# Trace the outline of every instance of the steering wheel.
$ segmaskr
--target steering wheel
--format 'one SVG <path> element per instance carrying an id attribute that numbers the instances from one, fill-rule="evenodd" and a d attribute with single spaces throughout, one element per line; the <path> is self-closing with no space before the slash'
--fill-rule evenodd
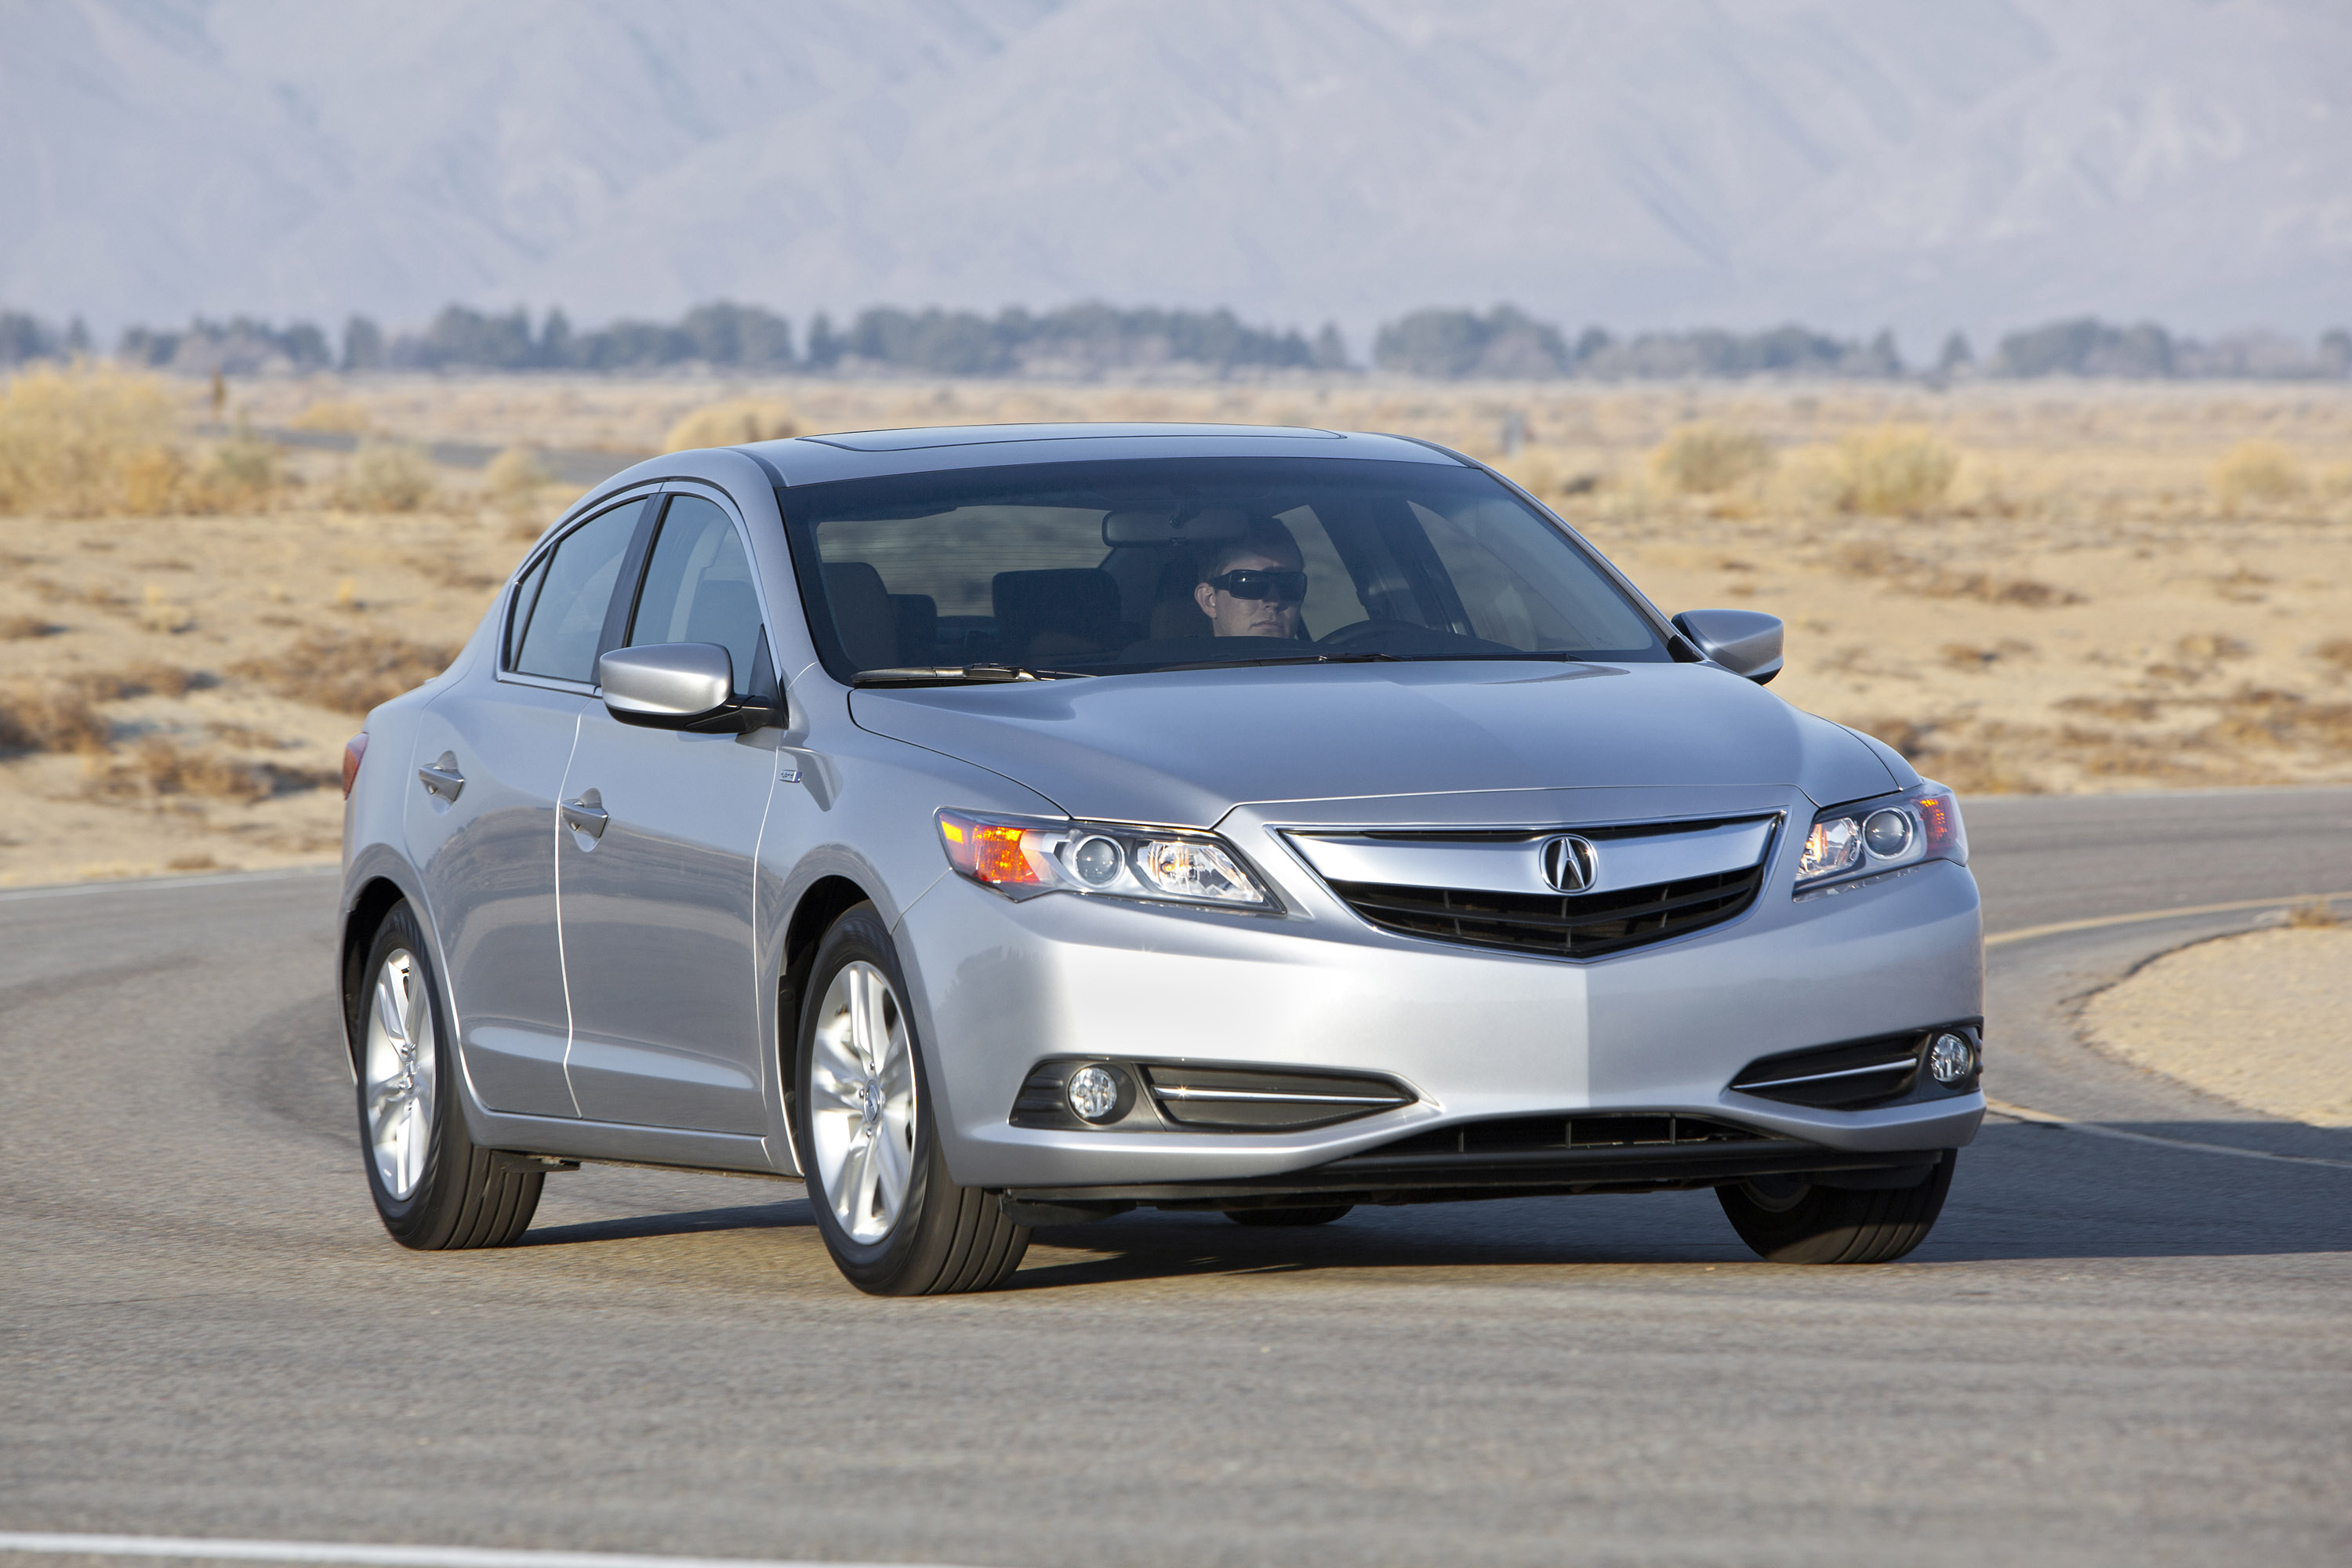
<path id="1" fill-rule="evenodd" d="M 1337 649 L 1344 649 L 1390 633 L 1427 634 L 1427 629 L 1411 622 L 1395 618 L 1375 617 L 1338 628 L 1318 639 L 1315 646 Z"/>

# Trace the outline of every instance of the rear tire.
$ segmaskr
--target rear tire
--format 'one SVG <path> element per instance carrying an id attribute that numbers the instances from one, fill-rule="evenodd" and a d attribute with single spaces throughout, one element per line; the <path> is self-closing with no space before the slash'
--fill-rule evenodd
<path id="1" fill-rule="evenodd" d="M 1006 1219 L 992 1194 L 955 1184 L 945 1163 L 912 1015 L 902 1005 L 907 987 L 888 932 L 871 903 L 845 910 L 824 938 L 804 987 L 793 1062 L 791 1118 L 794 1137 L 818 1230 L 842 1275 L 864 1292 L 886 1296 L 956 1294 L 992 1289 L 1013 1274 L 1026 1251 L 1031 1231 Z"/>
<path id="2" fill-rule="evenodd" d="M 1715 1189 L 1726 1215 L 1745 1243 L 1766 1260 L 1791 1264 L 1871 1264 L 1893 1261 L 1910 1253 L 1926 1240 L 1944 1205 L 1956 1166 L 1957 1151 L 1948 1150 L 1927 1179 L 1912 1188 L 1886 1190 L 1838 1189 L 1801 1182 L 1745 1182 Z"/>
<path id="3" fill-rule="evenodd" d="M 379 1215 L 394 1240 L 415 1250 L 450 1250 L 509 1246 L 528 1228 L 544 1184 L 544 1171 L 472 1143 L 459 1100 L 460 1073 L 446 1007 L 423 931 L 404 900 L 389 910 L 370 946 L 360 993 L 352 999 L 351 1038 L 356 1043 L 359 1120 L 366 1177 Z"/>
<path id="4" fill-rule="evenodd" d="M 1227 1210 L 1226 1217 L 1237 1224 L 1253 1227 L 1294 1227 L 1327 1225 L 1350 1213 L 1354 1205 L 1340 1204 L 1328 1205 Z"/>

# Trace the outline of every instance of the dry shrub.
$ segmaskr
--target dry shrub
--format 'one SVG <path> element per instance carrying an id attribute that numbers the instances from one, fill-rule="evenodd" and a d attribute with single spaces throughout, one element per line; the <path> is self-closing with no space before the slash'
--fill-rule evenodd
<path id="1" fill-rule="evenodd" d="M 487 467 L 484 476 L 484 493 L 491 504 L 512 523 L 519 525 L 536 514 L 541 490 L 553 480 L 536 447 L 519 445 L 508 447 L 498 454 Z"/>
<path id="2" fill-rule="evenodd" d="M 1651 470 L 1661 486 L 1689 494 L 1717 494 L 1759 479 L 1772 468 L 1773 452 L 1762 437 L 1746 429 L 1708 422 L 1684 426 L 1657 447 L 1650 458 Z"/>
<path id="3" fill-rule="evenodd" d="M 2248 502 L 2275 504 L 2299 500 L 2306 491 L 2306 482 L 2300 464 L 2287 448 L 2274 441 L 2254 439 L 2239 442 L 2214 464 L 2210 479 L 2217 500 L 2225 512 L 2234 512 Z"/>
<path id="4" fill-rule="evenodd" d="M 2298 694 L 2277 689 L 2247 687 L 2214 703 L 2220 714 L 2207 732 L 2219 743 L 2234 746 L 2252 744 L 2289 748 L 2311 747 L 2332 752 L 2352 752 L 2352 703 L 2315 703 Z"/>
<path id="5" fill-rule="evenodd" d="M 798 425 L 790 405 L 774 399 L 737 398 L 709 405 L 692 411 L 674 424 L 665 437 L 664 449 L 668 452 L 783 438 L 798 434 Z"/>
<path id="6" fill-rule="evenodd" d="M 276 659 L 248 661 L 236 667 L 236 673 L 257 680 L 282 697 L 339 712 L 360 715 L 444 672 L 458 650 L 419 644 L 392 636 L 321 632 L 300 639 Z"/>
<path id="7" fill-rule="evenodd" d="M 2312 899 L 2297 903 L 2289 909 L 2285 921 L 2287 927 L 2300 929 L 2333 929 L 2342 923 L 2331 904 L 2324 899 Z"/>
<path id="8" fill-rule="evenodd" d="M 41 366 L 15 377 L 0 395 L 0 511 L 41 511 L 65 515 L 94 515 L 115 510 L 167 510 L 184 465 L 172 447 L 173 405 L 159 377 L 104 365 Z"/>
<path id="9" fill-rule="evenodd" d="M 58 633 L 64 629 L 40 616 L 16 615 L 0 618 L 0 640 L 20 640 L 42 637 Z"/>
<path id="10" fill-rule="evenodd" d="M 1952 449 L 1923 426 L 1886 425 L 1873 430 L 1849 433 L 1839 442 L 1840 510 L 1880 516 L 1917 514 L 1941 502 L 1948 490 L 1959 459 Z"/>
<path id="11" fill-rule="evenodd" d="M 149 584 L 145 589 L 140 620 L 149 630 L 169 634 L 184 633 L 194 628 L 196 620 L 192 610 L 169 599 L 159 586 Z"/>
<path id="12" fill-rule="evenodd" d="M 1554 500 L 1589 494 L 1598 488 L 1601 477 L 1591 470 L 1572 465 L 1556 449 L 1529 445 L 1515 455 L 1496 459 L 1494 466 L 1539 499 Z"/>
<path id="13" fill-rule="evenodd" d="M 268 500 L 282 483 L 278 451 L 275 445 L 242 435 L 215 446 L 195 480 L 197 498 L 204 510 L 231 510 L 259 505 Z"/>
<path id="14" fill-rule="evenodd" d="M 346 468 L 340 492 L 343 504 L 355 510 L 379 511 L 413 511 L 433 497 L 437 484 L 430 460 L 422 450 L 411 445 L 371 441 L 361 446 Z"/>
<path id="15" fill-rule="evenodd" d="M 257 763 L 186 745 L 174 739 L 158 736 L 144 741 L 126 757 L 91 758 L 86 792 L 96 798 L 119 800 L 170 796 L 214 799 L 249 804 L 283 794 L 317 788 L 340 781 L 340 773 L 320 769 L 290 769 L 273 763 Z"/>
<path id="16" fill-rule="evenodd" d="M 372 419 L 366 409 L 353 401 L 323 400 L 308 405 L 291 421 L 292 428 L 357 436 L 367 434 Z"/>
<path id="17" fill-rule="evenodd" d="M 2322 643 L 2314 651 L 2314 657 L 2322 663 L 2330 667 L 2339 675 L 2352 675 L 2352 638 L 2337 637 Z"/>
<path id="18" fill-rule="evenodd" d="M 103 752 L 110 734 L 110 725 L 94 710 L 89 695 L 70 683 L 40 688 L 23 683 L 0 693 L 0 751 L 19 751 L 95 753 Z"/>
<path id="19" fill-rule="evenodd" d="M 139 795 L 174 795 L 248 802 L 265 798 L 274 792 L 271 782 L 259 768 L 216 753 L 193 750 L 171 739 L 156 738 L 143 742 L 129 757 L 92 770 L 91 794 L 113 797 Z"/>

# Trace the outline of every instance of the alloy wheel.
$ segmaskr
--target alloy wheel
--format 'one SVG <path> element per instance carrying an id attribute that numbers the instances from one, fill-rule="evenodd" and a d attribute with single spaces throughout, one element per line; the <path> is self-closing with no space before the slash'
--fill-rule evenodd
<path id="1" fill-rule="evenodd" d="M 412 952 L 396 947 L 385 955 L 375 978 L 366 1035 L 363 1100 L 373 1166 L 385 1193 L 395 1201 L 406 1201 L 421 1182 L 428 1155 L 435 1109 L 436 1058 L 433 1016 L 422 965 Z"/>
<path id="2" fill-rule="evenodd" d="M 814 1035 L 809 1074 L 811 1153 L 827 1201 L 844 1233 L 859 1244 L 879 1243 L 897 1226 L 911 1185 L 917 1124 L 917 1086 L 909 1036 L 899 1000 L 885 973 L 869 963 L 856 960 L 836 972 L 820 1005 Z"/>

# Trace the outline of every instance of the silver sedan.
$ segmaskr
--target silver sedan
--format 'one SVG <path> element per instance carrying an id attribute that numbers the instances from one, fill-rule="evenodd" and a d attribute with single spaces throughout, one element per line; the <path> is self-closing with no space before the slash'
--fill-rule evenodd
<path id="1" fill-rule="evenodd" d="M 1221 1211 L 1243 1225 L 1323 1225 L 1360 1205 L 1711 1187 L 1750 1247 L 1784 1262 L 1883 1262 L 1926 1237 L 1980 1118 L 1981 930 L 1957 802 L 1879 742 L 1792 709 L 1761 688 L 1780 669 L 1780 623 L 1753 611 L 1693 610 L 1669 619 L 1559 519 L 1481 463 L 1414 439 L 1303 429 L 1090 424 L 834 434 L 653 458 L 587 495 L 535 545 L 446 673 L 374 710 L 348 752 L 340 980 L 373 1199 L 394 1237 L 419 1249 L 505 1245 L 523 1233 L 548 1173 L 605 1160 L 799 1177 L 841 1272 L 866 1291 L 910 1295 L 989 1289 L 1017 1268 L 1034 1226 L 1081 1224 L 1142 1206 Z"/>

